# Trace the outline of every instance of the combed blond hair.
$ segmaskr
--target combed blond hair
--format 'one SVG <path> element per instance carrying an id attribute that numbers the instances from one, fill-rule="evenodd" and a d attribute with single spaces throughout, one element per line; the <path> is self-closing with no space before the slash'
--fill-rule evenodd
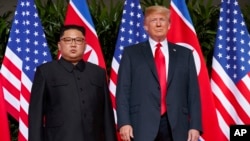
<path id="1" fill-rule="evenodd" d="M 170 10 L 167 8 L 163 6 L 155 5 L 154 6 L 150 6 L 145 9 L 145 21 L 146 19 L 149 15 L 150 15 L 154 13 L 157 13 L 166 14 L 167 20 L 168 18 L 170 23 Z"/>

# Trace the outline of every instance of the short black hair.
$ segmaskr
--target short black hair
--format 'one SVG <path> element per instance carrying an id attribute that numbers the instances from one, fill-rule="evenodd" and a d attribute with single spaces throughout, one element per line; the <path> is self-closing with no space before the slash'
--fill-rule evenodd
<path id="1" fill-rule="evenodd" d="M 85 37 L 85 32 L 86 32 L 84 27 L 82 26 L 76 25 L 70 24 L 72 25 L 64 25 L 62 26 L 60 31 L 59 38 L 61 38 L 64 34 L 65 31 L 71 29 L 75 29 L 81 32 L 82 32 L 82 33 Z"/>

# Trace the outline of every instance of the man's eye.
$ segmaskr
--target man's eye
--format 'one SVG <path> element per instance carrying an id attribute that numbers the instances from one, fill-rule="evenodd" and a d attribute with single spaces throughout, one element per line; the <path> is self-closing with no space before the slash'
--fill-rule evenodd
<path id="1" fill-rule="evenodd" d="M 71 39 L 65 39 L 65 42 L 71 42 Z"/>

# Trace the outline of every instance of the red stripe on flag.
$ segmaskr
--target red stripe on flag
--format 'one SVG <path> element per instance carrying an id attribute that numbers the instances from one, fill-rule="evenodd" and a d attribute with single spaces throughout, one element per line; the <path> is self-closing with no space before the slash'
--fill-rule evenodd
<path id="1" fill-rule="evenodd" d="M 20 97 L 20 90 L 19 90 L 9 81 L 8 80 L 8 79 L 3 76 L 2 79 L 2 83 L 4 88 L 5 88 L 10 92 L 8 93 L 12 93 L 10 94 L 17 99 L 21 98 Z"/>
<path id="2" fill-rule="evenodd" d="M 114 94 L 110 94 L 111 99 L 112 103 L 113 109 L 116 109 L 116 102 Z"/>
<path id="3" fill-rule="evenodd" d="M 216 106 L 216 107 L 219 113 L 223 116 L 223 120 L 225 121 L 227 125 L 234 124 L 235 124 L 234 120 L 233 119 L 230 115 L 226 110 L 222 103 L 221 102 L 217 97 L 214 98 Z"/>
<path id="4" fill-rule="evenodd" d="M 117 75 L 115 71 L 113 70 L 115 69 L 111 69 L 110 73 L 110 77 L 114 84 L 117 84 Z"/>
<path id="5" fill-rule="evenodd" d="M 242 95 L 248 102 L 249 104 L 250 102 L 250 91 L 249 90 L 250 88 L 247 87 L 249 86 L 245 85 L 247 84 L 242 81 L 239 81 L 237 84 L 237 86 Z"/>
<path id="6" fill-rule="evenodd" d="M 115 87 L 116 87 L 117 81 L 117 75 L 114 70 L 113 67 L 110 71 L 110 81 L 112 81 L 113 82 Z M 113 109 L 117 110 L 116 109 L 116 103 L 115 94 L 113 93 L 112 92 L 111 90 L 109 91 L 112 99 L 112 103 Z"/>
<path id="7" fill-rule="evenodd" d="M 9 102 L 5 101 L 7 113 L 8 112 L 17 122 L 19 118 L 19 111 L 10 104 Z"/>
<path id="8" fill-rule="evenodd" d="M 3 87 L 4 87 L 10 92 L 12 96 L 18 100 L 19 100 L 20 96 L 20 91 L 13 86 L 11 82 L 7 81 L 9 80 L 7 79 L 6 78 L 2 76 L 1 81 L 2 81 Z M 5 100 L 7 112 L 18 121 L 19 116 L 19 112 L 18 109 L 17 109 L 11 104 L 17 104 L 13 102 L 14 101 L 10 102 L 10 103 Z M 9 101 L 11 100 L 9 99 L 8 99 Z"/>
<path id="9" fill-rule="evenodd" d="M 17 67 L 16 66 L 14 63 L 15 62 L 13 62 L 7 57 L 5 57 L 2 65 L 6 66 L 7 69 L 14 75 L 16 76 L 14 77 L 21 78 L 21 73 L 22 73 L 20 69 Z"/>
<path id="10" fill-rule="evenodd" d="M 21 89 L 21 93 L 24 98 L 25 98 L 28 103 L 30 102 L 30 92 L 23 84 L 22 82 Z"/>
<path id="11" fill-rule="evenodd" d="M 20 109 L 20 117 L 19 117 L 22 121 L 25 126 L 28 127 L 28 115 L 21 106 Z M 19 121 L 20 121 L 20 120 L 19 119 Z"/>
<path id="12" fill-rule="evenodd" d="M 213 80 L 218 86 L 219 87 L 226 98 L 234 108 L 235 109 L 237 114 L 241 119 L 243 122 L 247 122 L 249 119 L 248 115 L 246 113 L 242 108 L 236 98 L 231 91 L 225 84 L 223 80 L 221 79 L 219 73 L 218 75 L 216 71 L 213 71 Z"/>
<path id="13" fill-rule="evenodd" d="M 214 97 L 215 101 L 216 109 L 221 113 L 219 114 L 223 115 L 223 119 L 227 122 L 228 126 L 230 124 L 235 124 L 234 120 L 232 118 L 229 113 L 228 113 L 223 105 L 223 103 L 219 100 L 217 96 Z M 212 70 L 213 77 L 212 81 L 213 80 L 215 84 L 219 86 L 221 90 L 225 92 L 225 91 L 229 91 L 226 86 L 225 86 L 223 81 L 217 73 L 216 71 Z M 218 85 L 219 83 L 220 85 L 220 86 Z"/>
<path id="14" fill-rule="evenodd" d="M 1 81 L 0 82 L 0 118 L 1 116 L 0 125 L 1 125 L 0 128 L 0 140 L 3 141 L 10 141 L 10 137 L 9 124 L 7 116 L 7 112 L 5 104 L 3 91 Z"/>
<path id="15" fill-rule="evenodd" d="M 27 141 L 27 139 L 25 139 L 25 138 L 22 133 L 21 135 L 19 130 L 18 139 L 18 141 Z"/>

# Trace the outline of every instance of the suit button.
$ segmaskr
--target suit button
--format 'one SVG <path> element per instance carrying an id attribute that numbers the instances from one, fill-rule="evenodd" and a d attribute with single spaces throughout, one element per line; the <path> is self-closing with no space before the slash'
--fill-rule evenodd
<path id="1" fill-rule="evenodd" d="M 82 103 L 84 104 L 85 102 L 83 99 Z"/>

